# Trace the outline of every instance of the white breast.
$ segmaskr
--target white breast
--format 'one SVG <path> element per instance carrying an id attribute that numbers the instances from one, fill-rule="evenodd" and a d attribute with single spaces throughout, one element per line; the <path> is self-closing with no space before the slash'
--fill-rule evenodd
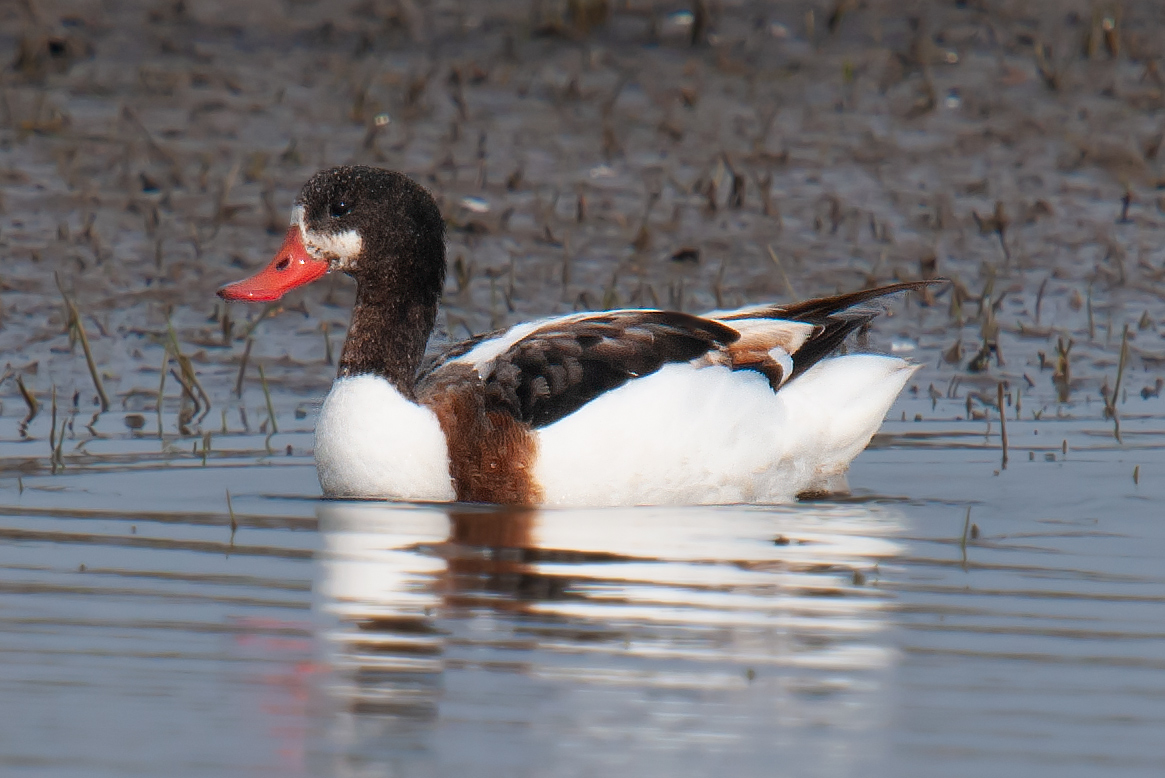
<path id="1" fill-rule="evenodd" d="M 453 501 L 455 494 L 450 475 L 446 440 L 434 412 L 408 400 L 386 380 L 377 376 L 363 375 L 337 379 L 324 402 L 316 427 L 315 454 L 318 475 L 324 495 L 330 497 L 366 497 L 426 501 Z"/>

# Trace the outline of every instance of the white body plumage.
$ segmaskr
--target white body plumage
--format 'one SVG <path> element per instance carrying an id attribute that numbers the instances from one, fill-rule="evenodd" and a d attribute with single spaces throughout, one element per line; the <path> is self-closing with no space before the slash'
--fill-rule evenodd
<path id="1" fill-rule="evenodd" d="M 786 502 L 805 490 L 835 489 L 853 458 L 865 447 L 916 367 L 901 359 L 874 355 L 854 355 L 825 359 L 775 393 L 761 374 L 714 365 L 673 364 L 601 395 L 567 417 L 535 431 L 537 444 L 534 477 L 548 506 L 759 503 Z M 321 410 L 316 432 L 316 462 L 325 496 L 451 501 L 456 496 L 450 477 L 448 445 L 434 412 L 403 397 L 389 382 L 374 375 L 337 379 Z"/>

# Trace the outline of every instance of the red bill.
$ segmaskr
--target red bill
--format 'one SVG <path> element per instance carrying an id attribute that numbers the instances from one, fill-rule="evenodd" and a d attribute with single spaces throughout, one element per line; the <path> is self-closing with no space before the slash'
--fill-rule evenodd
<path id="1" fill-rule="evenodd" d="M 225 300 L 257 301 L 261 302 L 277 300 L 289 291 L 318 279 L 327 273 L 330 264 L 325 260 L 317 259 L 308 254 L 303 244 L 299 226 L 291 226 L 284 242 L 271 263 L 265 268 L 249 278 L 219 288 L 217 294 Z"/>

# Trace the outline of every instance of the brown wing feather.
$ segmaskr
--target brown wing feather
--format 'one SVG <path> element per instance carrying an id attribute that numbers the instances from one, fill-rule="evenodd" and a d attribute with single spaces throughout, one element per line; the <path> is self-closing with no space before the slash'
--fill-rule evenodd
<path id="1" fill-rule="evenodd" d="M 546 426 L 568 415 L 599 395 L 638 377 L 649 375 L 667 363 L 688 362 L 714 350 L 720 350 L 741 337 L 734 328 L 719 322 L 684 313 L 663 311 L 616 311 L 560 322 L 552 322 L 526 336 L 496 358 L 480 380 L 488 408 L 508 412 L 514 418 L 535 428 Z M 439 366 L 423 376 L 417 392 L 422 401 L 438 386 L 447 367 Z"/>
<path id="2" fill-rule="evenodd" d="M 705 357 L 708 363 L 725 364 L 735 370 L 753 370 L 764 374 L 774 390 L 831 353 L 855 329 L 870 321 L 880 310 L 855 306 L 895 293 L 921 288 L 941 280 L 898 284 L 804 302 L 706 318 L 678 312 L 641 310 L 610 312 L 550 322 L 521 339 L 493 360 L 483 376 L 459 363 L 435 363 L 422 370 L 417 389 L 419 399 L 430 406 L 441 402 L 439 395 L 448 391 L 453 370 L 458 376 L 454 384 L 472 380 L 484 398 L 483 414 L 501 412 L 532 428 L 544 427 L 569 415 L 598 396 L 633 379 L 651 374 L 666 364 L 688 362 Z M 776 328 L 770 334 L 742 327 L 744 335 L 729 323 L 746 320 L 797 321 L 815 326 L 814 332 L 790 352 L 794 369 L 789 377 L 767 352 L 772 348 L 794 346 L 790 333 Z M 449 347 L 442 356 L 447 359 L 464 354 L 489 336 Z"/>
<path id="3" fill-rule="evenodd" d="M 718 322 L 683 313 L 656 311 L 619 312 L 592 317 L 558 327 L 552 324 L 529 335 L 500 356 L 485 381 L 485 391 L 492 404 L 510 411 L 514 416 L 536 428 L 546 426 L 574 412 L 594 398 L 637 377 L 649 375 L 668 363 L 687 362 L 734 341 L 740 335 L 732 328 Z"/>

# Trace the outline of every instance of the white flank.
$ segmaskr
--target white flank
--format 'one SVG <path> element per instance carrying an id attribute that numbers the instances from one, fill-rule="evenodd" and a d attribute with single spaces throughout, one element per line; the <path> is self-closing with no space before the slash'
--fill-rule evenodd
<path id="1" fill-rule="evenodd" d="M 363 375 L 336 380 L 320 411 L 315 437 L 315 457 L 320 485 L 326 497 L 361 497 L 429 501 L 453 501 L 455 495 L 449 471 L 447 444 L 435 414 L 429 409 L 407 400 L 386 380 L 377 376 Z"/>
<path id="2" fill-rule="evenodd" d="M 306 251 L 315 258 L 327 260 L 332 264 L 332 269 L 345 270 L 351 267 L 362 251 L 362 238 L 356 230 L 352 229 L 333 234 L 323 233 L 309 230 L 304 223 L 304 209 L 302 205 L 296 205 L 292 211 L 291 226 L 298 227 Z"/>
<path id="3" fill-rule="evenodd" d="M 537 432 L 540 453 L 534 470 L 548 505 L 577 506 L 668 504 L 774 503 L 789 500 L 800 492 L 833 485 L 880 426 L 885 414 L 916 367 L 901 359 L 872 355 L 855 355 L 824 360 L 774 394 L 761 374 L 715 366 L 670 365 L 596 398 L 579 411 Z"/>

